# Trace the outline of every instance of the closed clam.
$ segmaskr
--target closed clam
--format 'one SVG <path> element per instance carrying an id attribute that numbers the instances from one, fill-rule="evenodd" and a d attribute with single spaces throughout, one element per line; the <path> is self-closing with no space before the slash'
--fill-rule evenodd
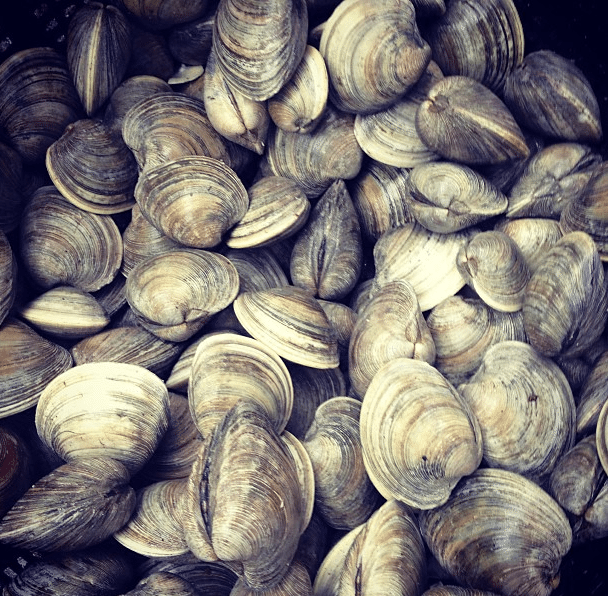
<path id="1" fill-rule="evenodd" d="M 132 269 L 127 278 L 126 291 L 127 300 L 141 325 L 162 339 L 173 341 L 185 341 L 194 335 L 213 315 L 232 303 L 238 292 L 239 286 L 238 272 L 228 259 L 216 253 L 198 249 L 183 249 L 151 257 L 141 262 Z"/>
<path id="2" fill-rule="evenodd" d="M 221 0 L 215 14 L 213 34 L 213 48 L 216 54 L 218 67 L 223 73 L 229 85 L 245 96 L 258 101 L 265 101 L 274 95 L 291 78 L 305 51 L 308 26 L 308 10 L 304 0 L 271 0 L 261 3 L 250 0 Z"/>
<path id="3" fill-rule="evenodd" d="M 125 74 L 131 54 L 131 34 L 129 22 L 124 14 L 114 6 L 107 6 L 98 2 L 91 2 L 80 8 L 71 19 L 68 30 L 66 51 L 68 66 L 86 113 L 91 116 L 102 106 L 122 80 Z"/>
<path id="4" fill-rule="evenodd" d="M 63 464 L 33 484 L 0 521 L 0 542 L 21 548 L 44 551 L 67 551 L 78 550 L 101 543 L 127 522 L 135 508 L 135 492 L 129 484 L 130 474 L 123 464 L 109 457 L 98 457 L 81 459 Z"/>
<path id="5" fill-rule="evenodd" d="M 169 424 L 168 392 L 162 380 L 153 373 L 135 364 L 99 362 L 78 365 L 58 375 L 46 385 L 36 407 L 36 428 L 41 440 L 64 460 L 70 461 L 97 456 L 111 457 L 123 463 L 132 475 L 139 470 L 153 454 Z"/>
<path id="6" fill-rule="evenodd" d="M 366 470 L 378 491 L 387 499 L 393 498 L 419 509 L 433 509 L 448 501 L 450 494 L 461 478 L 474 472 L 482 460 L 482 436 L 480 427 L 470 407 L 451 384 L 432 366 L 426 362 L 407 358 L 395 358 L 381 367 L 372 380 L 364 396 L 360 419 L 361 439 Z"/>
<path id="7" fill-rule="evenodd" d="M 324 26 L 320 41 L 319 50 L 326 62 L 330 83 L 329 96 L 335 106 L 342 111 L 357 113 L 369 113 L 385 108 L 404 95 L 418 80 L 426 68 L 431 58 L 430 48 L 420 34 L 415 18 L 415 7 L 409 2 L 357 0 L 350 0 L 338 4 Z"/>
<path id="8" fill-rule="evenodd" d="M 538 482 L 548 477 L 560 457 L 573 446 L 575 435 L 575 404 L 571 389 L 564 374 L 553 361 L 539 354 L 528 343 L 513 341 L 503 341 L 488 348 L 478 369 L 468 381 L 458 386 L 458 390 L 468 403 L 479 423 L 483 439 L 484 460 L 491 467 L 507 469 L 518 473 Z"/>
<path id="9" fill-rule="evenodd" d="M 220 243 L 224 234 L 246 215 L 249 202 L 247 192 L 236 172 L 220 160 L 204 156 L 186 156 L 178 159 L 169 161 L 156 167 L 149 167 L 140 174 L 135 190 L 135 198 L 144 216 L 164 234 L 173 240 L 185 246 L 201 249 L 213 247 Z"/>
<path id="10" fill-rule="evenodd" d="M 547 596 L 558 586 L 560 562 L 572 545 L 572 530 L 564 512 L 554 499 L 535 483 L 514 472 L 497 469 L 488 468 L 477 470 L 458 485 L 447 503 L 432 510 L 423 512 L 419 519 L 422 536 L 441 566 L 460 583 L 471 588 L 491 591 L 506 596 L 519 596 L 528 595 Z"/>
<path id="11" fill-rule="evenodd" d="M 44 289 L 49 289 L 56 285 L 70 285 L 92 293 L 110 283 L 118 273 L 122 259 L 122 242 L 118 226 L 109 216 L 85 212 L 65 200 L 54 186 L 44 186 L 35 191 L 25 208 L 20 227 L 20 250 L 26 272 L 37 285 Z"/>
<path id="12" fill-rule="evenodd" d="M 483 177 L 467 166 L 448 162 L 435 162 L 415 166 L 409 174 L 409 192 L 405 198 L 410 212 L 417 221 L 432 232 L 448 233 L 460 230 L 502 213 L 507 209 L 507 197 Z"/>

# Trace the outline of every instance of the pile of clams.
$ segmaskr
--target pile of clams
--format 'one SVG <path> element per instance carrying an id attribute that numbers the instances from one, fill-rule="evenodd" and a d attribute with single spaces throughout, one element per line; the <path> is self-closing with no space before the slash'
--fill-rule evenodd
<path id="1" fill-rule="evenodd" d="M 559 588 L 561 563 L 573 549 L 608 538 L 608 289 L 604 264 L 608 259 L 608 164 L 599 151 L 602 129 L 598 103 L 587 79 L 574 63 L 550 50 L 526 52 L 521 21 L 512 0 L 197 0 L 117 0 L 109 4 L 86 2 L 72 14 L 64 52 L 43 46 L 19 51 L 0 64 L 0 546 L 2 595 L 121 596 L 221 596 L 547 596 Z"/>

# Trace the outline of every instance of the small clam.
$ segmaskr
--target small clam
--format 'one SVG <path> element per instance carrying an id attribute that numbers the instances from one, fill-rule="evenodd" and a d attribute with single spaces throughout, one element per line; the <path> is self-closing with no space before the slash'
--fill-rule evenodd
<path id="1" fill-rule="evenodd" d="M 330 83 L 329 97 L 339 110 L 355 113 L 369 113 L 385 108 L 404 95 L 418 80 L 427 67 L 431 57 L 430 45 L 421 37 L 415 18 L 415 9 L 411 2 L 401 2 L 394 0 L 373 1 L 369 0 L 348 0 L 340 3 L 334 10 L 325 24 L 320 41 L 319 50 L 326 62 Z"/>
<path id="2" fill-rule="evenodd" d="M 87 114 L 91 116 L 102 106 L 122 80 L 125 74 L 131 54 L 131 35 L 129 21 L 117 7 L 96 2 L 90 2 L 76 11 L 69 23 L 66 49 L 68 66 L 80 98 Z"/>
<path id="3" fill-rule="evenodd" d="M 129 472 L 123 464 L 109 457 L 79 459 L 60 466 L 39 480 L 23 495 L 0 521 L 0 542 L 16 547 L 36 551 L 67 551 L 80 550 L 101 543 L 127 522 L 135 509 L 135 492 L 129 485 Z"/>
<path id="4" fill-rule="evenodd" d="M 159 255 L 142 261 L 132 269 L 127 278 L 126 287 L 127 300 L 141 325 L 162 339 L 170 341 L 185 341 L 194 335 L 213 315 L 232 303 L 238 292 L 239 286 L 238 272 L 228 259 L 216 253 L 197 249 L 182 249 Z"/>
<path id="5" fill-rule="evenodd" d="M 78 365 L 58 375 L 46 385 L 37 404 L 35 420 L 38 434 L 43 442 L 66 461 L 79 460 L 86 457 L 107 456 L 122 462 L 132 474 L 141 468 L 151 456 L 157 447 L 169 424 L 168 392 L 162 380 L 147 369 L 134 364 L 101 362 Z"/>
<path id="6" fill-rule="evenodd" d="M 419 509 L 433 509 L 449 500 L 450 494 L 461 478 L 474 472 L 482 461 L 482 436 L 480 427 L 470 407 L 451 384 L 432 366 L 426 362 L 407 358 L 396 358 L 381 367 L 373 378 L 364 396 L 360 419 L 361 438 L 365 467 L 376 488 L 387 499 L 393 498 Z"/>

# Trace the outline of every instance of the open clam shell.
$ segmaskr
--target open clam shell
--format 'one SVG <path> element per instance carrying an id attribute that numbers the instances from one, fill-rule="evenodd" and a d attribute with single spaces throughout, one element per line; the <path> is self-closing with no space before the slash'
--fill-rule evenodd
<path id="1" fill-rule="evenodd" d="M 38 434 L 45 444 L 66 461 L 78 460 L 85 457 L 108 456 L 122 462 L 132 474 L 139 470 L 153 454 L 168 427 L 169 421 L 168 391 L 160 378 L 141 366 L 124 363 L 99 362 L 78 365 L 58 375 L 46 385 L 37 404 L 35 420 Z"/>

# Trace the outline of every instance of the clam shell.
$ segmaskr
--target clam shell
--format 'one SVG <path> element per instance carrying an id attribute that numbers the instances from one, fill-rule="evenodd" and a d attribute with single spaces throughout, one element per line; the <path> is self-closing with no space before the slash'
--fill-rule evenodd
<path id="1" fill-rule="evenodd" d="M 358 314 L 350 339 L 348 353 L 348 373 L 351 392 L 362 400 L 374 376 L 384 364 L 397 357 L 412 358 L 433 364 L 435 357 L 435 345 L 419 306 L 413 286 L 404 279 L 384 284 L 374 291 L 370 300 Z"/>
<path id="2" fill-rule="evenodd" d="M 115 6 L 106 6 L 98 2 L 92 2 L 78 9 L 71 18 L 68 29 L 66 50 L 68 67 L 86 112 L 90 117 L 102 106 L 122 80 L 125 74 L 131 54 L 131 32 L 129 23 L 125 15 Z"/>
<path id="3" fill-rule="evenodd" d="M 608 481 L 604 481 L 599 490 L 594 500 L 586 511 L 584 517 L 584 523 L 575 528 L 575 540 L 579 543 L 604 538 L 608 535 Z"/>
<path id="4" fill-rule="evenodd" d="M 469 77 L 457 75 L 451 75 L 438 80 L 429 91 L 427 99 L 419 105 L 416 116 L 416 127 L 419 135 L 426 146 L 446 159 L 471 165 L 494 164 L 529 156 L 529 149 L 523 134 L 513 116 L 500 98 L 482 84 Z"/>
<path id="5" fill-rule="evenodd" d="M 24 211 L 21 223 L 19 241 L 21 254 L 26 272 L 37 285 L 46 290 L 58 285 L 70 285 L 88 292 L 94 292 L 111 282 L 119 271 L 123 253 L 120 232 L 115 222 L 109 216 L 86 212 L 68 202 L 53 186 L 44 186 L 34 192 Z"/>
<path id="6" fill-rule="evenodd" d="M 154 226 L 171 239 L 185 246 L 202 249 L 213 247 L 220 243 L 224 234 L 245 216 L 249 205 L 248 193 L 236 172 L 222 162 L 211 157 L 199 156 L 188 156 L 175 160 L 166 162 L 158 167 L 149 167 L 141 173 L 135 188 L 135 197 L 144 215 Z"/>
<path id="7" fill-rule="evenodd" d="M 517 596 L 532 594 L 548 596 L 558 584 L 560 563 L 572 545 L 572 531 L 563 510 L 541 487 L 520 475 L 506 470 L 484 468 L 476 471 L 458 485 L 447 503 L 430 511 L 423 512 L 419 518 L 421 533 L 431 551 L 443 568 L 459 582 L 470 588 L 494 591 L 498 594 Z"/>
<path id="8" fill-rule="evenodd" d="M 604 470 L 608 475 L 608 408 L 605 403 L 601 408 L 598 418 L 596 430 L 596 447 L 599 459 Z"/>
<path id="9" fill-rule="evenodd" d="M 315 368 L 336 368 L 339 364 L 337 339 L 329 321 L 322 308 L 309 292 L 293 286 L 280 287 L 240 294 L 233 303 L 236 316 L 248 333 L 276 352 L 279 356 L 296 363 Z"/>
<path id="10" fill-rule="evenodd" d="M 41 393 L 47 384 L 58 375 L 72 367 L 72 358 L 67 349 L 44 338 L 24 323 L 9 316 L 3 323 L 0 330 L 0 419 L 26 410 L 36 405 Z"/>
<path id="11" fill-rule="evenodd" d="M 608 388 L 606 385 L 606 378 L 608 362 L 608 352 L 603 352 L 602 354 L 594 364 L 582 384 L 580 392 L 577 398 L 576 427 L 576 432 L 579 437 L 590 432 L 593 432 L 597 424 L 600 412 L 605 402 L 608 401 Z"/>
<path id="12" fill-rule="evenodd" d="M 291 254 L 290 273 L 293 285 L 303 288 L 315 296 L 327 300 L 335 300 L 343 298 L 352 290 L 360 276 L 363 250 L 359 222 L 347 188 L 343 180 L 336 180 L 319 199 L 313 208 L 306 224 L 296 240 Z"/>
<path id="13" fill-rule="evenodd" d="M 321 118 L 326 107 L 329 89 L 329 81 L 325 62 L 319 51 L 311 45 L 307 45 L 304 54 L 293 75 L 278 92 L 268 100 L 268 113 L 276 126 L 287 132 L 309 133 L 313 130 Z"/>
<path id="14" fill-rule="evenodd" d="M 299 562 L 294 560 L 290 564 L 283 578 L 272 588 L 265 590 L 270 594 L 288 596 L 313 596 L 311 577 L 305 567 Z M 229 596 L 255 596 L 259 591 L 248 587 L 246 583 L 243 579 L 238 579 Z"/>
<path id="15" fill-rule="evenodd" d="M 482 460 L 482 436 L 480 426 L 467 403 L 447 380 L 431 365 L 423 361 L 405 358 L 395 358 L 381 367 L 372 380 L 364 396 L 360 419 L 361 439 L 365 464 L 368 474 L 379 492 L 387 499 L 396 499 L 418 509 L 433 509 L 446 502 L 459 480 L 475 471 Z"/>
<path id="16" fill-rule="evenodd" d="M 188 398 L 192 417 L 199 431 L 204 438 L 210 436 L 227 411 L 240 399 L 256 400 L 263 409 L 279 434 L 284 430 L 291 413 L 293 401 L 293 388 L 289 372 L 283 362 L 276 353 L 260 341 L 232 333 L 215 333 L 205 336 L 198 344 L 192 364 L 188 386 Z"/>
<path id="17" fill-rule="evenodd" d="M 2 282 L 0 285 L 0 326 L 10 312 L 15 300 L 17 285 L 17 263 L 10 243 L 5 233 L 0 230 L 0 279 Z"/>
<path id="18" fill-rule="evenodd" d="M 184 341 L 196 333 L 213 315 L 232 303 L 238 292 L 239 284 L 238 272 L 228 259 L 216 253 L 197 249 L 183 249 L 155 256 L 141 262 L 132 269 L 127 278 L 126 287 L 127 300 L 136 315 L 138 321 L 147 329 L 162 339 L 173 341 Z"/>
<path id="19" fill-rule="evenodd" d="M 195 588 L 190 582 L 176 574 L 169 572 L 155 572 L 141 579 L 134 588 L 121 596 L 159 596 L 162 594 L 173 596 L 200 596 L 200 591 Z"/>
<path id="20" fill-rule="evenodd" d="M 162 380 L 153 373 L 135 364 L 99 362 L 78 365 L 56 376 L 45 387 L 36 406 L 35 424 L 38 434 L 43 442 L 66 461 L 78 461 L 83 458 L 97 456 L 112 457 L 125 465 L 131 474 L 139 470 L 153 454 L 169 424 L 168 392 Z"/>
<path id="21" fill-rule="evenodd" d="M 266 248 L 256 248 L 258 249 L 230 250 L 225 251 L 225 255 L 234 265 L 239 273 L 240 287 L 239 292 L 264 290 L 276 287 L 290 285 L 287 276 L 281 264 L 273 252 Z"/>
<path id="22" fill-rule="evenodd" d="M 292 76 L 305 52 L 308 27 L 308 11 L 304 0 L 271 0 L 261 3 L 251 0 L 220 0 L 215 16 L 212 43 L 217 59 L 217 66 L 223 73 L 229 85 L 247 97 L 259 101 L 264 101 L 275 95 Z"/>
<path id="23" fill-rule="evenodd" d="M 79 550 L 101 543 L 128 521 L 135 507 L 135 492 L 129 485 L 130 474 L 123 464 L 109 457 L 79 459 L 60 466 L 39 480 L 23 495 L 0 521 L 0 542 L 19 548 L 35 551 L 68 551 Z"/>
<path id="24" fill-rule="evenodd" d="M 170 52 L 180 63 L 194 65 L 205 64 L 211 50 L 214 14 L 202 16 L 171 28 L 168 34 L 167 40 Z"/>
<path id="25" fill-rule="evenodd" d="M 340 356 L 340 362 L 343 367 L 347 364 L 348 352 L 348 348 L 353 329 L 357 319 L 357 314 L 348 306 L 339 302 L 319 300 L 320 304 L 328 318 L 337 336 L 338 345 Z"/>
<path id="26" fill-rule="evenodd" d="M 188 552 L 188 546 L 185 539 L 181 518 L 182 512 L 182 502 L 187 478 L 155 482 L 138 490 L 133 514 L 127 522 L 113 534 L 115 540 L 130 550 L 148 557 L 157 557 L 174 556 Z"/>
<path id="27" fill-rule="evenodd" d="M 427 67 L 432 54 L 427 43 L 421 36 L 416 23 L 414 6 L 409 2 L 400 2 L 393 0 L 372 1 L 368 0 L 348 0 L 340 3 L 331 14 L 324 26 L 320 41 L 319 50 L 326 62 L 330 83 L 329 98 L 339 110 L 355 113 L 369 113 L 385 108 L 404 95 L 418 80 Z"/>
<path id="28" fill-rule="evenodd" d="M 515 341 L 504 341 L 488 348 L 478 369 L 467 382 L 458 386 L 458 391 L 468 403 L 481 427 L 484 460 L 490 467 L 507 469 L 539 482 L 550 474 L 559 458 L 574 445 L 575 433 L 575 404 L 571 389 L 564 374 L 553 361 L 538 354 L 529 344 Z"/>
<path id="29" fill-rule="evenodd" d="M 100 121 L 86 119 L 73 122 L 67 126 L 62 136 L 49 147 L 46 156 L 46 167 L 51 180 L 64 197 L 79 208 L 95 213 L 111 214 L 129 210 L 136 203 L 133 194 L 138 174 L 137 165 L 133 155 L 120 136 Z"/>

